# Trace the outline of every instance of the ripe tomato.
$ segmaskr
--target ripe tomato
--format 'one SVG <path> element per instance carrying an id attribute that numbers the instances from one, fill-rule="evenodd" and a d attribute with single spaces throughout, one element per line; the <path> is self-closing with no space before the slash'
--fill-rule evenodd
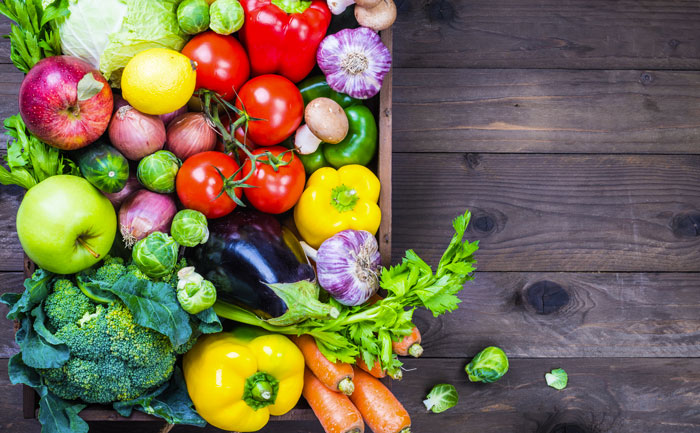
<path id="1" fill-rule="evenodd" d="M 248 125 L 248 135 L 258 146 L 270 146 L 280 143 L 293 134 L 301 123 L 304 113 L 304 106 L 303 99 L 299 90 L 290 80 L 281 76 L 269 74 L 256 77 L 247 82 L 240 90 L 236 105 L 240 109 L 245 108 L 249 116 L 265 120 L 250 121 Z"/>
<path id="2" fill-rule="evenodd" d="M 255 187 L 244 189 L 245 196 L 256 209 L 266 213 L 277 214 L 282 213 L 292 208 L 298 201 L 304 189 L 306 179 L 303 164 L 299 158 L 286 148 L 278 146 L 259 148 L 253 151 L 253 155 L 259 155 L 253 175 L 245 182 Z M 259 161 L 269 161 L 266 151 L 273 155 L 273 163 L 288 163 L 285 165 L 278 166 L 276 170 L 272 165 Z M 243 178 L 252 170 L 251 160 L 245 160 L 243 167 Z"/>
<path id="3" fill-rule="evenodd" d="M 220 35 L 211 31 L 207 31 L 192 38 L 183 49 L 181 53 L 197 63 L 196 76 L 196 89 L 204 88 L 215 91 L 223 96 L 227 100 L 233 100 L 235 96 L 234 88 L 237 92 L 250 76 L 250 65 L 248 57 L 243 47 L 237 39 L 229 35 Z"/>
<path id="4" fill-rule="evenodd" d="M 186 208 L 200 211 L 208 218 L 218 218 L 226 215 L 233 211 L 237 205 L 226 192 L 220 195 L 225 183 L 217 171 L 217 167 L 228 180 L 240 168 L 234 159 L 224 153 L 213 151 L 208 151 L 193 155 L 185 160 L 177 174 L 176 181 L 176 189 L 179 199 Z M 235 194 L 239 199 L 242 195 L 241 188 L 235 188 Z M 233 180 L 238 180 L 242 177 L 240 171 Z"/>

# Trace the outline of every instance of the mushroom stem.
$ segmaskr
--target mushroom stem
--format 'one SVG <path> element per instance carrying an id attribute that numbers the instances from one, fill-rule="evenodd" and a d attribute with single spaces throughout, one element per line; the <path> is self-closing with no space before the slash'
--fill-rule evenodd
<path id="1" fill-rule="evenodd" d="M 303 155 L 307 155 L 315 152 L 318 148 L 322 140 L 314 135 L 306 124 L 304 124 L 298 128 L 295 135 L 294 144 L 296 149 L 299 153 Z"/>

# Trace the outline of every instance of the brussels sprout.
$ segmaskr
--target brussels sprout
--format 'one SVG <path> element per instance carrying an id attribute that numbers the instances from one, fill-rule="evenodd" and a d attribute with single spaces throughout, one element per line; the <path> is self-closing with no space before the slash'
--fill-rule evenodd
<path id="1" fill-rule="evenodd" d="M 143 158 L 139 163 L 137 169 L 137 177 L 139 182 L 145 187 L 153 192 L 162 193 L 172 193 L 175 189 L 175 179 L 180 166 L 181 162 L 173 153 L 165 150 L 160 150 Z"/>
<path id="2" fill-rule="evenodd" d="M 204 279 L 200 274 L 196 273 L 194 267 L 190 266 L 181 269 L 178 273 L 177 296 L 178 301 L 184 310 L 191 314 L 196 314 L 209 308 L 214 305 L 217 295 L 215 286 L 209 281 Z"/>
<path id="3" fill-rule="evenodd" d="M 153 232 L 135 244 L 132 251 L 132 260 L 141 271 L 150 278 L 161 278 L 166 276 L 172 272 L 177 262 L 179 245 L 170 236 L 161 232 Z"/>
<path id="4" fill-rule="evenodd" d="M 465 369 L 471 382 L 478 382 L 491 383 L 501 378 L 508 371 L 509 365 L 508 358 L 503 350 L 495 346 L 491 346 L 484 349 L 475 356 Z"/>
<path id="5" fill-rule="evenodd" d="M 193 247 L 200 244 L 206 243 L 209 237 L 209 233 L 206 216 L 197 210 L 186 209 L 178 212 L 173 218 L 170 231 L 172 236 L 178 244 L 188 247 Z"/>
<path id="6" fill-rule="evenodd" d="M 568 381 L 568 375 L 565 370 L 560 368 L 558 369 L 553 369 L 550 373 L 546 373 L 545 377 L 547 385 L 558 390 L 561 390 L 567 387 Z"/>
<path id="7" fill-rule="evenodd" d="M 243 26 L 244 20 L 244 10 L 238 0 L 216 0 L 210 7 L 209 13 L 210 17 L 210 29 L 217 33 L 224 35 L 228 35 L 239 30 Z"/>
<path id="8" fill-rule="evenodd" d="M 185 0 L 178 6 L 177 13 L 178 24 L 183 32 L 190 35 L 196 34 L 204 31 L 208 28 L 210 20 L 209 15 L 209 3 L 205 0 Z"/>
<path id="9" fill-rule="evenodd" d="M 450 384 L 439 384 L 434 386 L 423 402 L 427 409 L 432 411 L 434 413 L 440 413 L 457 405 L 459 397 L 456 388 Z"/>

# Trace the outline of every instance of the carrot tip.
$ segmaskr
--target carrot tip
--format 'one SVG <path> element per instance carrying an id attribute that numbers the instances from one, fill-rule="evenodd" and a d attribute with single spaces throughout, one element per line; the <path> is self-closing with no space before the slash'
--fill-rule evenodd
<path id="1" fill-rule="evenodd" d="M 352 380 L 348 377 L 345 378 L 339 382 L 338 386 L 338 390 L 342 393 L 346 395 L 351 395 L 354 391 L 354 384 Z"/>
<path id="2" fill-rule="evenodd" d="M 409 355 L 416 358 L 420 357 L 423 353 L 423 349 L 421 345 L 417 343 L 415 343 L 409 348 L 408 353 Z"/>
<path id="3" fill-rule="evenodd" d="M 388 372 L 390 371 L 387 372 L 390 377 L 395 380 L 402 380 L 403 376 L 403 373 L 401 369 L 400 368 L 396 368 L 398 369 Z M 409 433 L 411 432 L 407 432 L 405 433 Z M 402 432 L 401 432 L 399 433 L 404 433 Z"/>

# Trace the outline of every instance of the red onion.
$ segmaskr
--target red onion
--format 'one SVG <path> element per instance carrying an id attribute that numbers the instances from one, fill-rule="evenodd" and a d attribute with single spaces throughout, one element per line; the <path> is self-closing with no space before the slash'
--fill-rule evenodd
<path id="1" fill-rule="evenodd" d="M 184 106 L 172 112 L 166 114 L 160 115 L 159 116 L 163 122 L 166 127 L 166 129 L 170 122 L 179 116 L 187 112 L 189 110 L 188 109 L 187 105 Z"/>
<path id="2" fill-rule="evenodd" d="M 170 196 L 156 193 L 143 189 L 134 193 L 123 202 L 119 211 L 119 227 L 126 246 L 131 247 L 139 240 L 144 238 L 151 233 L 157 231 L 165 233 L 169 232 L 172 220 L 177 211 L 176 205 L 174 199 Z"/>
<path id="3" fill-rule="evenodd" d="M 378 291 L 379 285 L 380 256 L 376 239 L 372 234 L 366 231 L 350 230 L 344 230 L 323 242 L 316 253 L 316 258 L 312 257 L 316 262 L 318 283 L 327 291 L 341 304 L 349 306 L 361 305 Z M 309 248 L 305 246 L 305 252 Z"/>
<path id="4" fill-rule="evenodd" d="M 115 208 L 118 210 L 123 201 L 133 193 L 138 190 L 143 188 L 139 182 L 135 173 L 136 172 L 130 172 L 129 177 L 123 189 L 115 193 L 103 193 L 110 201 Z"/>
<path id="5" fill-rule="evenodd" d="M 203 113 L 196 113 L 191 112 L 180 115 L 169 124 L 167 131 L 167 149 L 176 155 L 179 159 L 184 160 L 193 155 L 201 152 L 214 150 L 217 142 L 217 135 L 210 122 Z"/>
<path id="6" fill-rule="evenodd" d="M 110 123 L 108 130 L 110 140 L 113 146 L 119 150 L 125 157 L 131 160 L 138 160 L 158 150 L 162 149 L 166 138 L 165 127 L 162 120 L 158 116 L 143 114 L 129 105 L 124 105 L 115 112 Z"/>

